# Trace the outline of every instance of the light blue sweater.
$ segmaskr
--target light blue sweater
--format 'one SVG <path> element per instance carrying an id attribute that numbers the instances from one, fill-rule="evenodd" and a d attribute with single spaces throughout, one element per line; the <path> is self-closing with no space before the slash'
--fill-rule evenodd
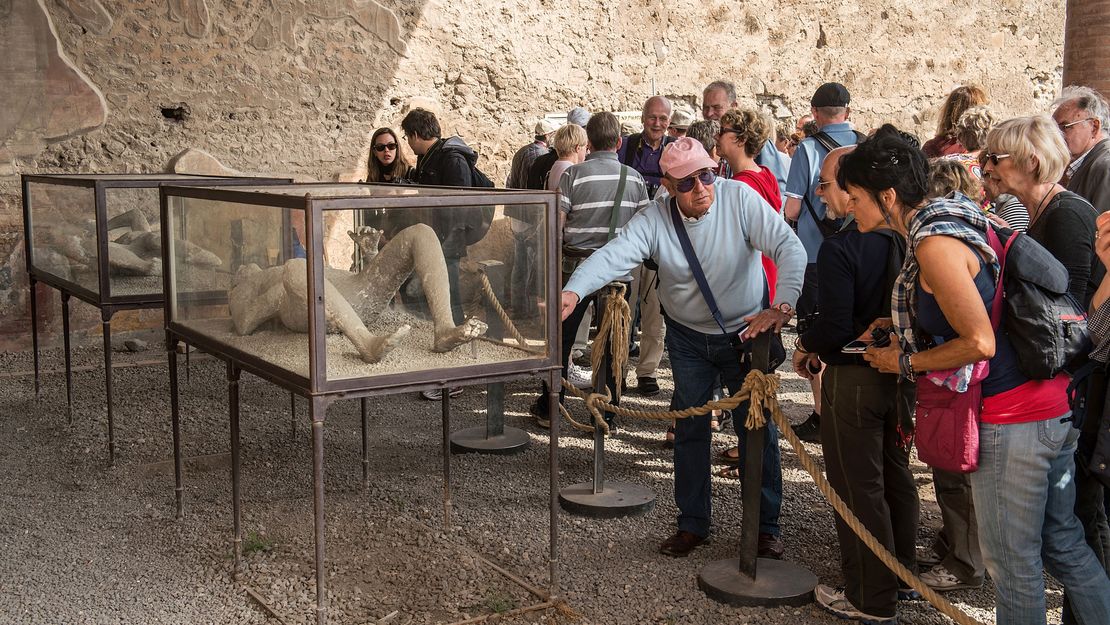
<path id="1" fill-rule="evenodd" d="M 748 184 L 718 178 L 715 184 L 715 199 L 707 214 L 696 222 L 682 221 L 728 328 L 732 332 L 745 324 L 743 318 L 757 313 L 762 307 L 765 278 L 761 263 L 761 251 L 773 259 L 778 269 L 775 304 L 784 303 L 794 305 L 801 291 L 807 256 L 801 242 L 781 217 Z M 575 271 L 564 289 L 584 298 L 609 282 L 626 274 L 648 258 L 654 258 L 659 266 L 659 299 L 668 317 L 690 328 L 706 334 L 721 333 L 699 290 L 673 227 L 667 198 L 662 198 L 650 204 L 627 223 L 619 236 L 594 253 Z"/>

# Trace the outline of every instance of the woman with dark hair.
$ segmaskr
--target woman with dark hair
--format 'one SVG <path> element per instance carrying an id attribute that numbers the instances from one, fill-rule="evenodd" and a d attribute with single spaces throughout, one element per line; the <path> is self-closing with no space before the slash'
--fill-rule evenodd
<path id="1" fill-rule="evenodd" d="M 981 87 L 973 85 L 957 87 L 947 96 L 941 109 L 938 125 L 937 135 L 922 146 L 924 153 L 930 158 L 935 158 L 951 154 L 964 153 L 970 151 L 958 140 L 956 127 L 961 115 L 971 107 L 986 104 L 988 100 L 987 94 Z"/>
<path id="2" fill-rule="evenodd" d="M 893 329 L 896 340 L 889 347 L 869 347 L 864 358 L 879 371 L 900 374 L 907 379 L 947 386 L 953 392 L 969 392 L 976 383 L 981 385 L 979 469 L 970 476 L 983 556 L 995 584 L 997 625 L 1042 625 L 1046 623 L 1044 569 L 1063 584 L 1081 623 L 1110 623 L 1110 583 L 1084 538 L 1082 527 L 1074 514 L 1074 452 L 1079 431 L 1072 428 L 1066 393 L 1067 375 L 1048 380 L 1030 380 L 1020 371 L 1015 350 L 1004 332 L 993 331 L 988 311 L 995 294 L 999 264 L 985 234 L 990 224 L 976 203 L 960 195 L 926 202 L 928 166 L 924 154 L 890 134 L 879 134 L 842 159 L 837 181 L 849 193 L 849 204 L 862 232 L 890 226 L 907 238 L 907 257 L 895 285 L 892 301 Z M 989 360 L 987 376 L 977 379 L 984 369 L 973 365 Z"/>
<path id="3" fill-rule="evenodd" d="M 867 529 L 910 570 L 917 568 L 915 543 L 919 518 L 917 487 L 908 465 L 915 388 L 895 374 L 879 372 L 868 366 L 860 353 L 845 353 L 844 349 L 876 320 L 889 314 L 890 293 L 903 261 L 904 241 L 889 226 L 863 234 L 851 220 L 841 230 L 824 240 L 817 258 L 819 316 L 796 341 L 793 362 L 795 372 L 807 380 L 821 371 L 821 442 L 829 481 Z M 896 623 L 897 600 L 911 591 L 901 591 L 898 578 L 872 554 L 839 517 L 836 521 L 845 586 L 842 591 L 818 585 L 815 595 L 821 606 L 838 616 L 878 624 Z M 845 218 L 849 196 L 837 185 L 836 174 L 840 159 L 856 146 L 836 148 L 826 156 L 819 174 L 817 195 L 825 204 L 828 217 Z"/>
<path id="4" fill-rule="evenodd" d="M 399 142 L 393 130 L 387 127 L 383 127 L 376 130 L 372 135 L 370 156 L 368 162 L 366 182 L 370 183 L 381 182 L 390 183 L 409 178 L 413 167 L 412 161 L 401 151 Z"/>

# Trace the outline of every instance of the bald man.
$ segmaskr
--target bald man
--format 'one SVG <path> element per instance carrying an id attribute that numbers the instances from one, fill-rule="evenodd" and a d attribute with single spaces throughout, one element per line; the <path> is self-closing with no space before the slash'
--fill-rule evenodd
<path id="1" fill-rule="evenodd" d="M 642 110 L 643 131 L 624 138 L 618 154 L 620 162 L 638 171 L 643 177 L 648 189 L 649 195 L 653 197 L 659 186 L 662 174 L 659 168 L 659 160 L 664 147 L 675 139 L 667 135 L 667 129 L 669 125 L 673 108 L 671 102 L 663 96 L 652 96 L 646 100 Z"/>

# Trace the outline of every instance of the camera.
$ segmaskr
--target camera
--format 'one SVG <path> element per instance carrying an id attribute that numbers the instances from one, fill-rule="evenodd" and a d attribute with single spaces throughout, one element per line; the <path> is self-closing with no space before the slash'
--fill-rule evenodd
<path id="1" fill-rule="evenodd" d="M 884 328 L 880 327 L 878 328 L 874 328 L 871 332 L 872 341 L 872 346 L 877 347 L 887 347 L 891 342 L 891 332 L 890 328 Z"/>

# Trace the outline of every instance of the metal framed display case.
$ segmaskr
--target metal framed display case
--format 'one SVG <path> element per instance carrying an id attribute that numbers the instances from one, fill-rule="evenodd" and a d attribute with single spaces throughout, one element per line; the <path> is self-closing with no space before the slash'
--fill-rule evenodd
<path id="1" fill-rule="evenodd" d="M 73 296 L 101 310 L 105 368 L 110 462 L 115 458 L 112 397 L 111 320 L 116 311 L 134 309 L 161 308 L 163 304 L 163 286 L 158 187 L 166 182 L 181 185 L 211 184 L 217 181 L 226 185 L 289 182 L 289 179 L 166 174 L 26 174 L 22 179 L 26 263 L 29 279 L 36 396 L 40 389 L 38 332 L 37 285 L 41 282 L 61 292 L 66 371 L 67 406 L 72 419 L 72 376 L 70 352 L 69 301 Z M 192 250 L 196 262 L 213 264 L 218 259 L 202 250 Z"/>
<path id="2" fill-rule="evenodd" d="M 450 511 L 450 387 L 496 384 L 536 376 L 548 381 L 550 410 L 556 411 L 560 383 L 558 234 L 554 194 L 547 192 L 369 184 L 320 183 L 245 187 L 161 187 L 167 347 L 183 341 L 227 362 L 231 427 L 235 564 L 238 572 L 240 536 L 238 381 L 243 370 L 308 399 L 312 431 L 317 573 L 317 622 L 325 619 L 323 476 L 323 429 L 327 404 L 338 399 L 361 398 L 363 419 L 363 480 L 367 481 L 367 396 L 439 389 L 442 403 L 445 517 Z M 183 486 L 176 357 L 169 357 L 174 445 L 177 515 L 183 515 Z M 550 453 L 552 584 L 555 588 L 558 420 L 552 420 Z M 530 259 L 514 270 L 533 277 L 533 282 L 510 280 L 502 264 L 505 258 Z M 220 258 L 215 269 L 188 252 L 200 248 Z M 513 307 L 503 295 L 512 284 L 518 288 Z"/>

